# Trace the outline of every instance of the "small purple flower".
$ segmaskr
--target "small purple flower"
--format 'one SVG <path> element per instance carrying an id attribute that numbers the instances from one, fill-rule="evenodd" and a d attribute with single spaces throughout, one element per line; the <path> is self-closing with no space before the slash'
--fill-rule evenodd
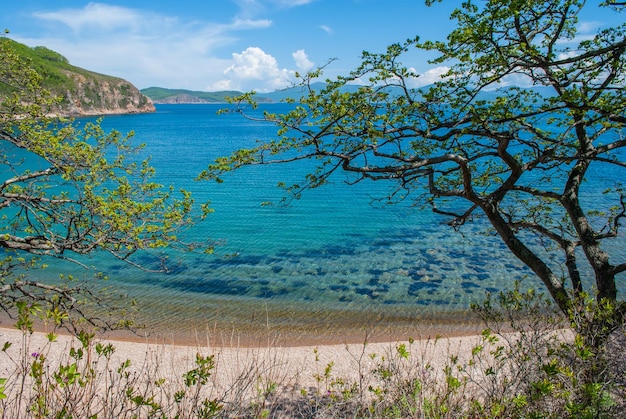
<path id="1" fill-rule="evenodd" d="M 34 352 L 30 355 L 35 358 L 39 358 L 41 354 L 37 352 Z"/>

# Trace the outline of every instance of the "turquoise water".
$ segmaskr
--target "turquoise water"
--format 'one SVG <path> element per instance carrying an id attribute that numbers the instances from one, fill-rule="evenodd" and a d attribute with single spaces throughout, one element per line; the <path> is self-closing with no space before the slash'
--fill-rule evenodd
<path id="1" fill-rule="evenodd" d="M 525 286 L 542 287 L 480 223 L 468 225 L 460 234 L 450 229 L 442 218 L 405 202 L 390 206 L 374 200 L 385 196 L 389 184 L 372 182 L 349 186 L 340 175 L 331 186 L 309 192 L 289 206 L 261 206 L 264 201 L 279 201 L 283 194 L 275 185 L 280 181 L 298 181 L 306 171 L 306 164 L 250 167 L 225 177 L 225 183 L 197 182 L 193 180 L 212 159 L 239 148 L 253 146 L 257 139 L 271 138 L 276 130 L 271 126 L 249 121 L 236 114 L 215 115 L 223 105 L 159 105 L 155 114 L 112 116 L 105 117 L 103 126 L 125 132 L 135 130 L 135 141 L 146 144 L 144 152 L 157 170 L 159 182 L 191 190 L 198 202 L 210 200 L 215 212 L 205 221 L 186 234 L 190 240 L 216 240 L 219 244 L 214 255 L 169 252 L 168 274 L 149 273 L 117 261 L 94 257 L 88 261 L 109 276 L 108 284 L 139 302 L 141 321 L 155 329 L 198 328 L 210 325 L 252 329 L 271 324 L 278 329 L 326 332 L 341 326 L 369 327 L 397 325 L 412 327 L 426 320 L 445 323 L 465 319 L 469 303 L 483 300 L 486 291 L 497 291 L 522 279 Z M 91 275 L 77 266 L 51 263 L 47 276 L 70 270 L 79 278 Z M 143 254 L 136 260 L 149 268 L 158 267 L 160 254 Z M 277 112 L 286 105 L 266 105 Z"/>

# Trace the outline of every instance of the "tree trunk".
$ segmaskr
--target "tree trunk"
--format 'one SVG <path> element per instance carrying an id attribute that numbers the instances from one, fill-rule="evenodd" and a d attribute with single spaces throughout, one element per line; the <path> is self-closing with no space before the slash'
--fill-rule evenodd
<path id="1" fill-rule="evenodd" d="M 564 287 L 563 283 L 541 259 L 521 241 L 517 237 L 494 205 L 489 203 L 485 204 L 483 202 L 482 208 L 490 222 L 506 245 L 517 258 L 532 270 L 539 277 L 562 312 L 567 315 L 571 308 L 572 304 L 569 294 Z"/>
<path id="2" fill-rule="evenodd" d="M 595 280 L 598 294 L 596 299 L 607 299 L 613 302 L 617 301 L 617 290 L 615 280 L 614 268 L 609 262 L 609 256 L 600 246 L 600 242 L 596 239 L 596 234 L 581 207 L 578 197 L 578 190 L 589 164 L 586 160 L 580 160 L 572 170 L 563 194 L 561 198 L 561 203 L 570 218 L 580 240 L 580 244 L 586 257 L 594 272 Z"/>

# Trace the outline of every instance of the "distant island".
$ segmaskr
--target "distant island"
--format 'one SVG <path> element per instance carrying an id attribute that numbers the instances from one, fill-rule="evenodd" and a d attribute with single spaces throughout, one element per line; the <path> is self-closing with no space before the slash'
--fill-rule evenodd
<path id="1" fill-rule="evenodd" d="M 158 87 L 150 87 L 145 89 L 141 89 L 141 93 L 148 97 L 156 104 L 181 104 L 204 103 L 222 103 L 226 101 L 226 97 L 239 95 L 243 92 L 235 91 L 226 91 L 212 92 L 196 91 L 181 89 L 173 89 Z"/>
<path id="2" fill-rule="evenodd" d="M 141 93 L 150 98 L 156 104 L 179 104 L 214 103 L 225 103 L 227 97 L 234 97 L 244 93 L 240 91 L 218 91 L 212 92 L 181 89 L 174 89 L 159 87 L 148 87 L 150 88 L 141 89 Z M 300 86 L 264 93 L 256 93 L 255 98 L 258 102 L 265 103 L 273 103 L 280 102 L 288 98 L 296 100 L 300 98 L 306 94 L 305 89 Z M 323 82 L 318 84 L 320 88 L 324 86 Z"/>
<path id="3" fill-rule="evenodd" d="M 64 116 L 82 116 L 116 114 L 146 113 L 156 111 L 152 99 L 141 93 L 132 83 L 120 78 L 96 73 L 70 64 L 64 56 L 43 46 L 29 47 L 8 38 L 0 38 L 3 43 L 24 60 L 29 61 L 29 65 L 42 76 L 42 87 L 61 97 L 60 104 L 50 112 Z M 0 95 L 9 94 L 12 90 L 11 86 L 0 84 Z"/>
<path id="4" fill-rule="evenodd" d="M 216 91 L 212 92 L 181 89 L 175 89 L 159 87 L 148 87 L 150 88 L 141 89 L 141 93 L 150 98 L 156 104 L 191 104 L 214 103 L 225 103 L 228 97 L 234 97 L 244 93 L 240 91 Z M 257 93 L 254 97 L 257 102 L 262 103 L 277 103 L 289 99 L 297 101 L 308 93 L 307 89 L 302 86 L 292 87 L 265 93 Z M 482 92 L 477 99 L 490 100 L 496 97 L 504 91 L 508 89 L 515 88 L 514 86 L 505 86 L 496 91 Z M 542 86 L 536 86 L 534 87 L 523 87 L 523 89 L 532 89 L 545 96 L 549 96 L 555 94 L 549 88 Z M 342 86 L 341 92 L 355 92 L 362 86 L 354 84 Z M 327 87 L 327 84 L 322 82 L 311 83 L 310 89 L 319 91 Z M 392 86 L 388 86 L 384 89 L 391 95 L 404 93 L 398 87 Z M 414 94 L 421 94 L 421 92 L 428 90 L 433 85 L 427 85 L 416 89 Z"/>

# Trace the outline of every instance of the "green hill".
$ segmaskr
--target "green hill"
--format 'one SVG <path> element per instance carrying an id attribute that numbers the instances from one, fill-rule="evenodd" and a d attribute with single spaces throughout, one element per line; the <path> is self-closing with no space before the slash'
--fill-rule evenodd
<path id="1" fill-rule="evenodd" d="M 152 99 L 156 103 L 207 102 L 225 102 L 225 98 L 229 96 L 235 96 L 241 94 L 241 92 L 235 91 L 226 91 L 212 92 L 196 91 L 181 89 L 172 89 L 157 87 L 149 87 L 151 88 L 142 89 L 141 92 Z"/>
<path id="2" fill-rule="evenodd" d="M 157 104 L 190 103 L 224 103 L 227 97 L 239 96 L 243 93 L 239 91 L 221 91 L 211 92 L 180 89 L 173 89 L 157 87 L 151 87 L 141 90 L 142 93 L 150 98 Z M 267 93 L 259 93 L 255 95 L 255 99 L 259 102 L 279 102 L 288 98 L 293 99 L 297 99 L 304 95 L 305 91 L 300 87 L 295 87 Z"/>
<path id="3" fill-rule="evenodd" d="M 69 115 L 90 115 L 150 112 L 154 111 L 154 106 L 151 100 L 139 92 L 139 90 L 129 82 L 123 79 L 94 72 L 71 65 L 64 56 L 43 46 L 30 47 L 7 38 L 0 38 L 1 42 L 20 57 L 29 62 L 31 67 L 42 76 L 42 87 L 63 98 L 57 111 L 62 114 Z M 0 93 L 5 95 L 10 91 L 11 87 L 0 84 Z"/>

